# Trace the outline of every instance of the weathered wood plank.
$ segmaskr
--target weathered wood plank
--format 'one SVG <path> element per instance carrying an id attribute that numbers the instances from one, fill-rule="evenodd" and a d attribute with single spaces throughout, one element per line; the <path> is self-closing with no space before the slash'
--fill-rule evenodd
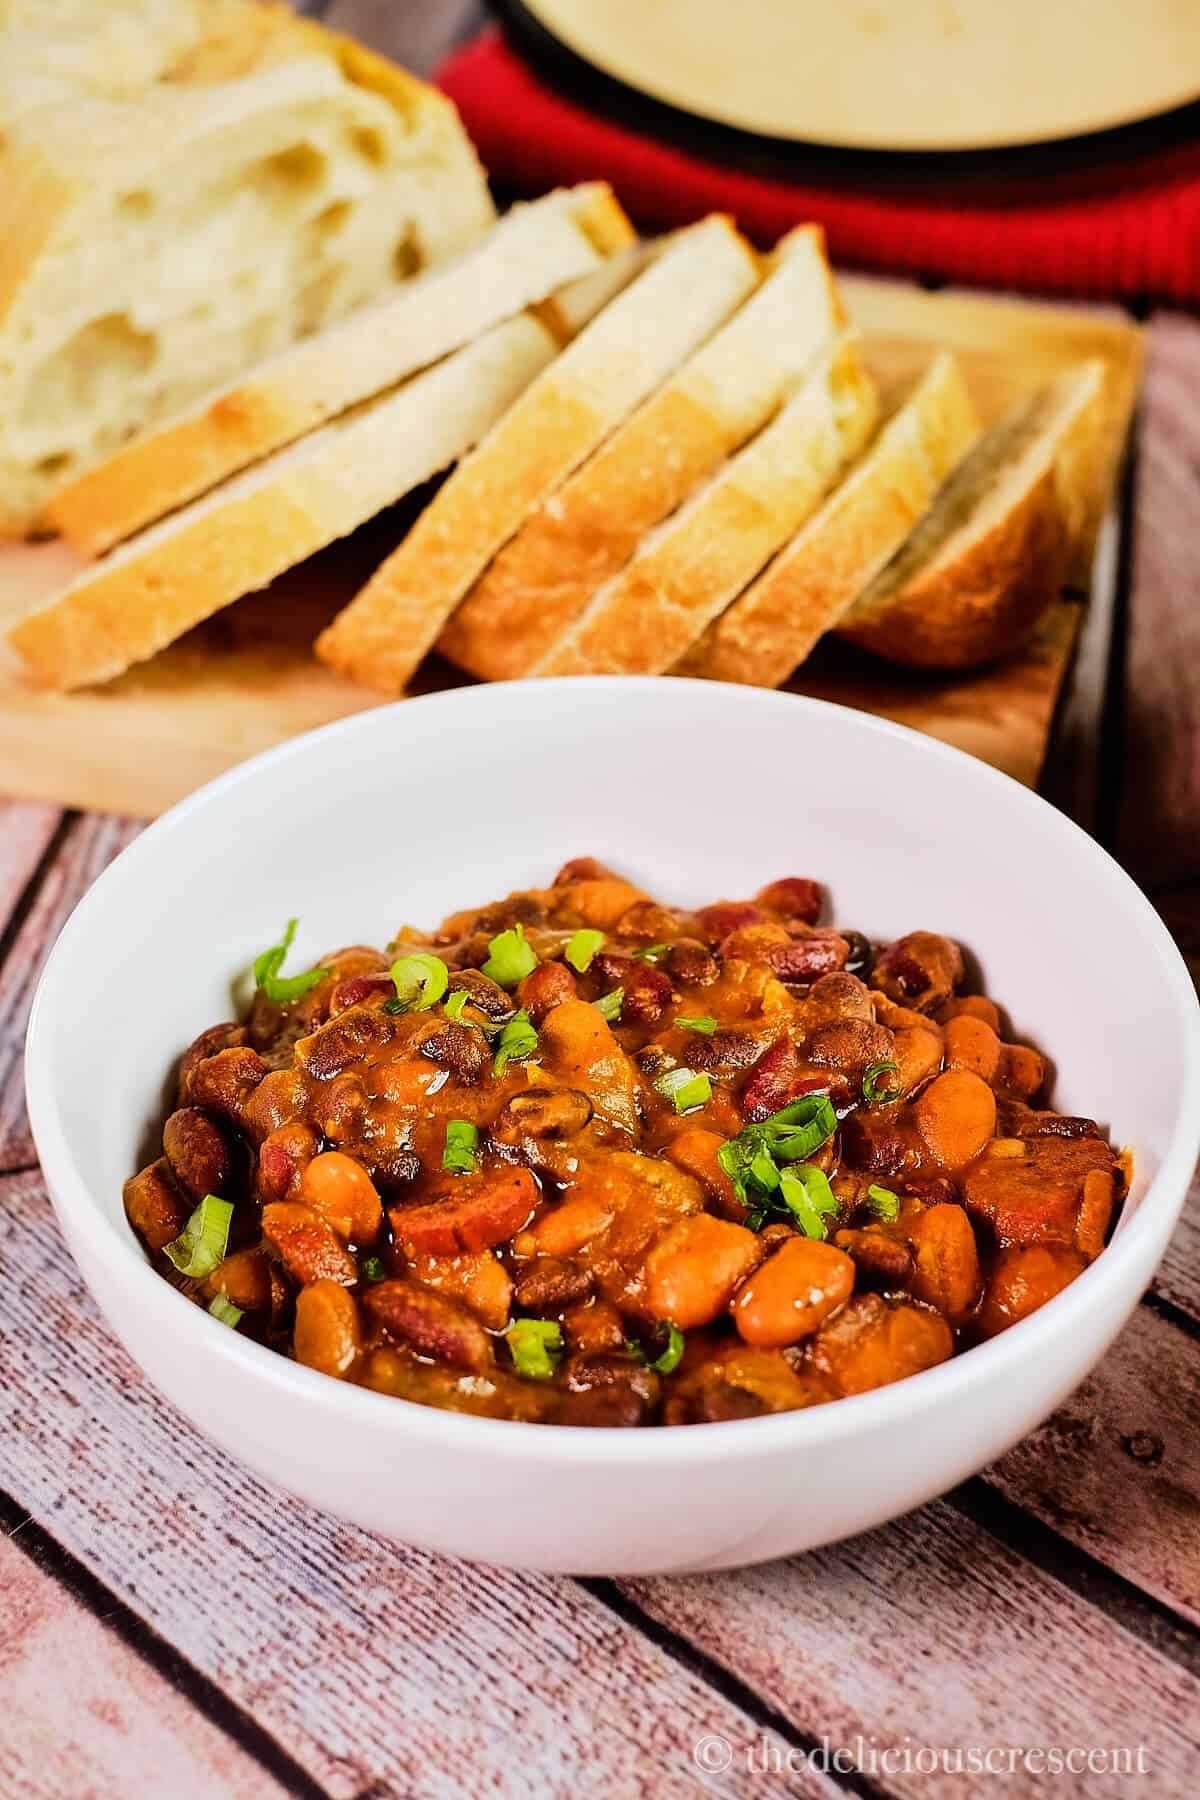
<path id="1" fill-rule="evenodd" d="M 1200 506 L 1200 424 L 1195 400 L 1200 392 L 1200 321 L 1179 314 L 1157 313 L 1150 328 L 1135 508 L 1135 530 L 1125 696 L 1125 747 L 1118 847 L 1122 859 L 1145 884 L 1200 879 L 1200 610 L 1200 538 L 1194 526 Z"/>
<path id="2" fill-rule="evenodd" d="M 0 1170 L 30 1163 L 35 1155 L 29 1132 L 20 1065 L 29 1010 L 44 961 L 59 932 L 78 900 L 113 858 L 143 828 L 136 822 L 92 814 L 78 819 L 68 831 L 11 946 L 0 973 Z M 43 811 L 39 808 L 21 808 L 22 813 Z"/>
<path id="3" fill-rule="evenodd" d="M 62 817 L 61 809 L 43 804 L 0 800 L 0 932 L 4 929 L 16 904 L 50 844 Z"/>
<path id="4" fill-rule="evenodd" d="M 1052 1418 L 988 1471 L 986 1479 L 1005 1495 L 1122 1576 L 1200 1626 L 1200 1342 L 1146 1308 L 1141 1308 L 1093 1375 Z"/>
<path id="5" fill-rule="evenodd" d="M 86 1796 L 88 1800 L 127 1800 L 128 1794 L 171 1795 L 173 1800 L 212 1800 L 217 1793 L 231 1800 L 281 1800 L 286 1790 L 207 1720 L 161 1676 L 11 1542 L 0 1537 L 0 1588 L 5 1596 L 0 1618 L 0 1665 L 4 1673 L 4 1706 L 0 1714 L 0 1792 L 27 1800 L 62 1800 L 63 1796 Z"/>
<path id="6" fill-rule="evenodd" d="M 58 1235 L 37 1176 L 0 1180 L 0 1292 L 20 1298 L 12 1317 L 4 1404 L 6 1486 L 55 1538 L 252 1717 L 338 1800 L 372 1789 L 390 1796 L 508 1793 L 686 1796 L 695 1792 L 694 1744 L 708 1732 L 746 1743 L 763 1735 L 755 1720 L 576 1583 L 547 1577 L 517 1576 L 402 1549 L 321 1516 L 249 1475 L 205 1442 L 145 1384 L 103 1326 Z M 832 1796 L 837 1790 L 825 1776 L 762 1778 L 755 1794 Z"/>

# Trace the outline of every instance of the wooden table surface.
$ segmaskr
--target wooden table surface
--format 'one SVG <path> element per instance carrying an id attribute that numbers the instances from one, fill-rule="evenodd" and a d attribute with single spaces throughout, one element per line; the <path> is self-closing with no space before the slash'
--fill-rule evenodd
<path id="1" fill-rule="evenodd" d="M 0 1795 L 68 1797 L 353 1796 L 592 1794 L 983 1794 L 1000 1782 L 1012 1793 L 1192 1795 L 1200 1791 L 1200 1183 L 1156 1281 L 1096 1374 L 1054 1418 L 996 1465 L 915 1515 L 837 1547 L 752 1571 L 686 1579 L 578 1580 L 508 1574 L 395 1547 L 309 1510 L 249 1475 L 197 1435 L 144 1381 L 106 1331 L 60 1239 L 37 1168 L 24 1107 L 19 1059 L 30 998 L 46 951 L 76 899 L 139 828 L 133 821 L 0 801 L 0 1592 Z M 1126 501 L 1126 554 L 1112 657 L 1085 654 L 1057 734 L 1044 789 L 1113 849 L 1143 884 L 1200 972 L 1200 323 L 1175 313 L 1150 313 L 1148 380 Z M 326 14 L 423 69 L 476 22 L 472 0 L 336 0 Z M 1006 1760 L 1009 1749 L 1075 1752 L 1062 1775 Z M 824 1743 L 856 1751 L 860 1773 L 826 1772 L 806 1754 Z M 992 1774 L 971 1772 L 971 1748 L 993 1751 Z M 951 1753 L 936 1775 L 918 1750 Z M 1131 1775 L 1105 1759 L 1114 1748 L 1131 1755 Z"/>

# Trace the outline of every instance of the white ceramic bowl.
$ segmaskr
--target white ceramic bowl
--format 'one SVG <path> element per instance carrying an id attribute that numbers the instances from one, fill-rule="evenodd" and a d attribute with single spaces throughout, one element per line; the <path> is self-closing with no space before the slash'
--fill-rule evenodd
<path id="1" fill-rule="evenodd" d="M 1189 976 L 1164 927 L 1132 882 L 1087 836 L 1041 800 L 966 756 L 862 714 L 774 692 L 682 681 L 576 680 L 477 687 L 375 710 L 302 738 L 242 766 L 177 807 L 126 850 L 77 907 L 48 962 L 34 1009 L 27 1054 L 29 1113 L 67 1242 L 115 1332 L 155 1383 L 212 1439 L 312 1503 L 402 1541 L 503 1564 L 576 1572 L 681 1571 L 749 1563 L 817 1545 L 888 1520 L 977 1471 L 1041 1421 L 1093 1367 L 1147 1286 L 1180 1210 L 1200 1140 L 1200 1019 Z M 808 874 L 828 883 L 837 920 L 883 938 L 922 926 L 954 934 L 976 953 L 988 988 L 1058 1064 L 1057 1104 L 1098 1118 L 1136 1155 L 1136 1181 L 1112 1244 L 1080 1279 L 1024 1324 L 945 1365 L 883 1390 L 798 1413 L 679 1429 L 576 1430 L 452 1415 L 339 1384 L 241 1338 L 181 1298 L 149 1268 L 122 1215 L 121 1190 L 161 1112 L 165 1072 L 200 1029 L 230 1014 L 230 980 L 294 913 L 303 921 L 291 967 L 342 942 L 384 942 L 401 922 L 432 923 L 450 910 L 548 879 L 566 858 L 590 852 L 672 901 L 746 896 L 775 875 Z"/>

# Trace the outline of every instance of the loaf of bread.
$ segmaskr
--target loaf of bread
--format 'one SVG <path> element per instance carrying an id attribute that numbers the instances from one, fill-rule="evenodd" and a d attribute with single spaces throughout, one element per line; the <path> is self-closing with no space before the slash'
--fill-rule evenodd
<path id="1" fill-rule="evenodd" d="M 0 527 L 12 533 L 37 526 L 49 494 L 149 423 L 183 407 L 213 385 L 387 291 L 397 282 L 477 239 L 495 216 L 482 170 L 450 102 L 386 61 L 286 10 L 238 0 L 186 0 L 176 7 L 151 0 L 98 0 L 74 8 L 60 36 L 31 0 L 22 0 L 0 32 L 0 108 L 9 107 L 0 144 Z M 24 105 L 23 58 L 40 105 Z"/>

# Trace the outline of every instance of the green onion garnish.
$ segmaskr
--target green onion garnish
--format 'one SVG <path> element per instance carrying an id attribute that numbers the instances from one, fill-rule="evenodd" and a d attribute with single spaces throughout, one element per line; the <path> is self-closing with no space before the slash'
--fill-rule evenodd
<path id="1" fill-rule="evenodd" d="M 666 942 L 655 943 L 635 950 L 631 953 L 634 959 L 655 963 L 670 951 L 671 945 Z"/>
<path id="2" fill-rule="evenodd" d="M 824 1221 L 826 1216 L 837 1214 L 838 1206 L 825 1174 L 814 1165 L 796 1165 L 782 1172 L 780 1179 L 780 1198 L 807 1236 L 824 1239 L 828 1231 Z"/>
<path id="3" fill-rule="evenodd" d="M 225 1258 L 233 1209 L 233 1204 L 210 1194 L 205 1196 L 188 1220 L 181 1235 L 164 1246 L 164 1253 L 181 1274 L 197 1279 L 208 1277 Z"/>
<path id="4" fill-rule="evenodd" d="M 466 989 L 457 989 L 447 996 L 444 1009 L 446 1016 L 452 1020 L 459 1020 L 470 998 Z"/>
<path id="5" fill-rule="evenodd" d="M 389 973 L 396 989 L 396 999 L 386 1003 L 387 1010 L 396 1012 L 409 1010 L 422 1011 L 431 1009 L 446 992 L 450 972 L 442 958 L 430 953 L 411 953 L 392 963 Z"/>
<path id="6" fill-rule="evenodd" d="M 683 1029 L 696 1032 L 705 1035 L 713 1035 L 718 1028 L 718 1021 L 710 1016 L 702 1015 L 689 1017 L 678 1016 L 675 1021 L 676 1026 Z"/>
<path id="7" fill-rule="evenodd" d="M 236 1330 L 244 1311 L 231 1303 L 225 1294 L 219 1292 L 210 1303 L 208 1308 L 209 1314 L 222 1323 Z"/>
<path id="8" fill-rule="evenodd" d="M 712 1094 L 711 1082 L 707 1073 L 698 1073 L 685 1065 L 668 1071 L 656 1078 L 654 1085 L 657 1091 L 672 1102 L 675 1111 L 680 1114 L 707 1103 Z"/>
<path id="9" fill-rule="evenodd" d="M 489 956 L 482 967 L 482 973 L 504 987 L 513 987 L 538 965 L 537 955 L 526 940 L 523 925 L 519 924 L 500 933 L 489 941 Z"/>
<path id="10" fill-rule="evenodd" d="M 886 1087 L 880 1087 L 881 1077 L 890 1072 L 899 1072 L 898 1064 L 893 1061 L 880 1061 L 867 1068 L 864 1074 L 862 1084 L 862 1097 L 868 1104 L 881 1103 L 898 1098 L 898 1089 L 893 1089 L 890 1084 Z"/>
<path id="11" fill-rule="evenodd" d="M 361 1275 L 367 1282 L 374 1283 L 384 1280 L 386 1272 L 382 1260 L 377 1256 L 372 1255 L 365 1258 L 361 1265 Z"/>
<path id="12" fill-rule="evenodd" d="M 499 1036 L 494 1063 L 494 1073 L 498 1076 L 502 1075 L 510 1062 L 522 1062 L 528 1060 L 538 1048 L 538 1035 L 530 1020 L 528 1012 L 522 1009 L 505 1025 Z"/>
<path id="13" fill-rule="evenodd" d="M 294 918 L 289 920 L 281 942 L 260 954 L 254 961 L 253 974 L 256 986 L 274 1003 L 284 1005 L 301 996 L 317 984 L 329 972 L 321 968 L 314 968 L 291 977 L 281 977 L 279 974 L 295 935 L 298 921 Z"/>
<path id="14" fill-rule="evenodd" d="M 891 1190 L 873 1183 L 867 1190 L 867 1204 L 874 1216 L 886 1222 L 893 1222 L 898 1219 L 900 1208 L 899 1196 Z"/>
<path id="15" fill-rule="evenodd" d="M 554 1377 L 563 1346 L 561 1326 L 557 1322 L 528 1318 L 513 1321 L 505 1334 L 512 1357 L 515 1372 L 524 1378 L 544 1380 Z"/>
<path id="16" fill-rule="evenodd" d="M 442 1163 L 444 1169 L 463 1173 L 475 1171 L 478 1161 L 479 1128 L 472 1121 L 452 1119 L 447 1122 Z"/>
<path id="17" fill-rule="evenodd" d="M 594 929 L 581 929 L 575 932 L 565 947 L 564 956 L 568 964 L 579 973 L 586 972 L 597 952 L 601 949 L 605 941 L 605 933 Z"/>
<path id="18" fill-rule="evenodd" d="M 619 986 L 609 993 L 597 999 L 594 1003 L 603 1018 L 610 1023 L 617 1021 L 620 1017 L 624 999 L 624 988 Z"/>

